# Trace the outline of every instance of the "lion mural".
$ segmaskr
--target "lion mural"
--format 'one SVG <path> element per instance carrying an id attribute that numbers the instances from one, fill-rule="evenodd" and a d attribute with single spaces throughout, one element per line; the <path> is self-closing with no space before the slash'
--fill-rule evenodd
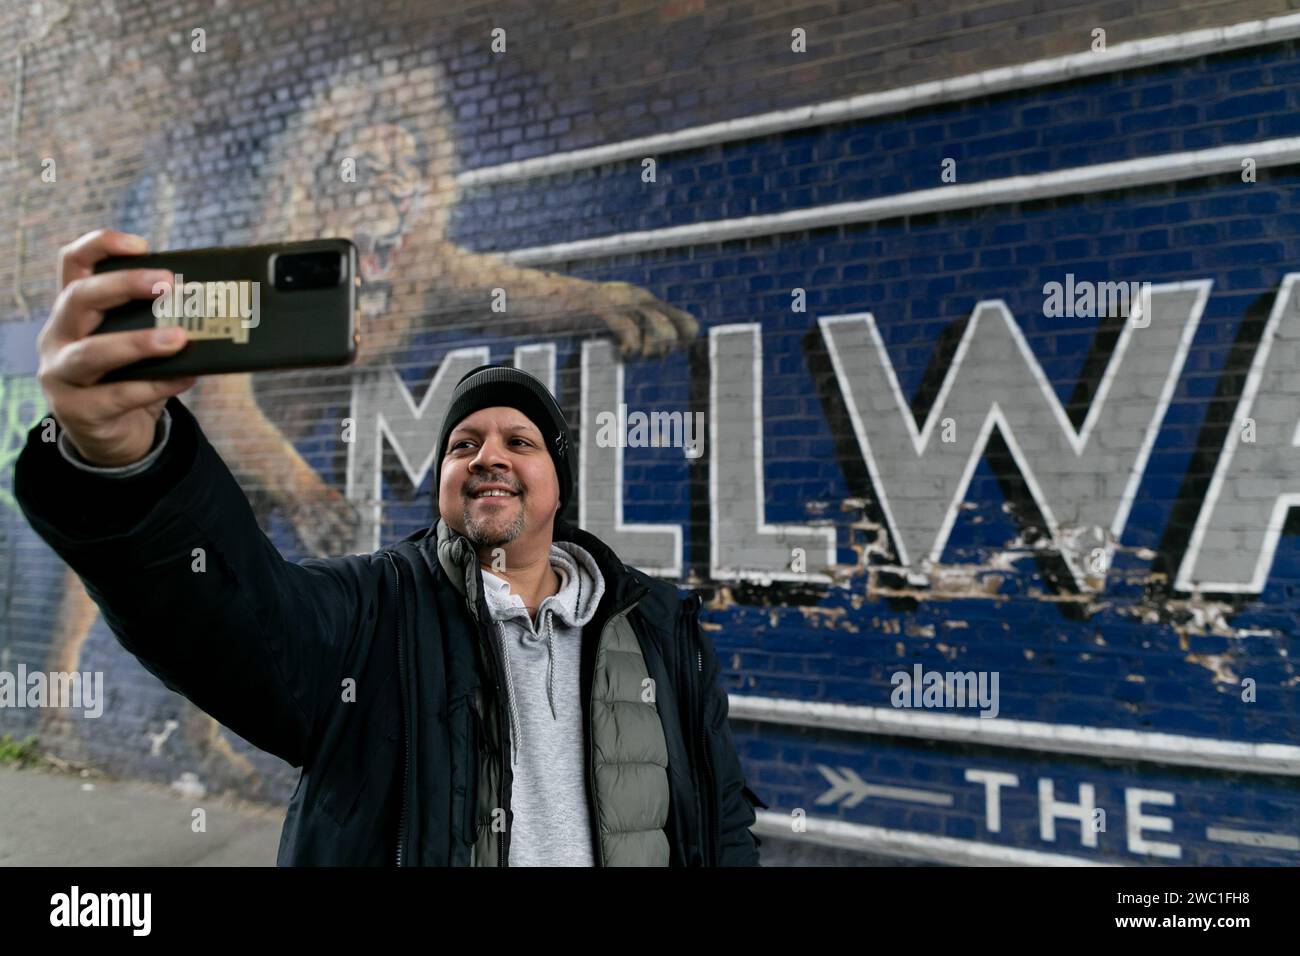
<path id="1" fill-rule="evenodd" d="M 692 316 L 625 282 L 600 283 L 512 265 L 501 258 L 460 248 L 447 235 L 457 196 L 454 126 L 444 104 L 445 80 L 437 65 L 427 65 L 379 79 L 348 71 L 319 86 L 262 154 L 254 154 L 244 202 L 256 211 L 250 230 L 222 240 L 228 243 L 289 241 L 324 236 L 345 236 L 357 243 L 362 281 L 362 338 L 356 366 L 342 369 L 263 373 L 256 378 L 274 385 L 262 394 L 248 373 L 205 377 L 183 398 L 247 492 L 264 526 L 272 509 L 286 517 L 309 552 L 324 555 L 358 550 L 355 508 L 305 461 L 293 445 L 319 418 L 324 396 L 345 396 L 352 371 L 390 364 L 422 329 L 481 329 L 490 317 L 504 334 L 545 336 L 563 333 L 612 332 L 624 356 L 656 357 L 694 340 L 699 328 Z M 200 752 L 212 785 L 255 784 L 253 765 L 233 751 L 213 719 L 197 712 L 182 721 L 185 737 Z M 71 571 L 48 664 L 54 670 L 77 671 L 83 643 L 99 613 Z M 153 249 L 181 245 L 172 225 L 177 211 L 164 173 L 154 193 Z M 507 290 L 508 313 L 490 313 L 490 294 L 495 287 Z"/>

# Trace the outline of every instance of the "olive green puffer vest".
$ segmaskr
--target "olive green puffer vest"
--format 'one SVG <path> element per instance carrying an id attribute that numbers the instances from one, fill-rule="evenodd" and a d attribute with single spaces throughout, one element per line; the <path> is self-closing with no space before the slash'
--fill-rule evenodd
<path id="1" fill-rule="evenodd" d="M 669 798 L 666 743 L 654 695 L 644 693 L 649 684 L 648 672 L 638 639 L 626 616 L 633 610 L 629 607 L 605 621 L 596 650 L 590 705 L 592 772 L 599 836 L 595 848 L 598 866 L 669 866 L 669 844 L 664 828 L 668 820 Z M 476 811 L 477 831 L 472 856 L 474 866 L 500 866 L 501 833 L 505 825 L 501 804 L 501 760 L 505 750 L 495 708 L 487 705 L 481 687 L 474 697 L 481 734 Z M 471 613 L 477 621 L 481 579 L 476 554 L 468 541 L 439 519 L 437 530 L 437 554 L 440 563 L 457 590 L 465 596 Z M 491 660 L 491 648 L 480 648 L 486 660 Z"/>

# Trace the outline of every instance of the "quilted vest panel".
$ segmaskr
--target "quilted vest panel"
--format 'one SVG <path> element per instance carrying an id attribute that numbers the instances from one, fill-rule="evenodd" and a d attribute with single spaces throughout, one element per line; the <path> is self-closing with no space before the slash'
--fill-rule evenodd
<path id="1" fill-rule="evenodd" d="M 599 829 L 599 866 L 669 866 L 671 852 L 665 831 L 669 810 L 667 746 L 646 664 L 634 631 L 623 613 L 608 621 L 596 653 L 590 707 L 594 779 Z M 499 763 L 485 752 L 480 765 L 473 866 L 499 866 L 501 813 L 494 813 L 500 778 Z M 478 711 L 484 738 L 499 740 L 495 714 L 479 700 Z"/>
<path id="2" fill-rule="evenodd" d="M 598 648 L 592 686 L 591 723 L 596 798 L 599 823 L 601 866 L 669 866 L 670 850 L 665 828 L 669 810 L 667 745 L 646 664 L 634 631 L 624 612 L 609 620 Z"/>

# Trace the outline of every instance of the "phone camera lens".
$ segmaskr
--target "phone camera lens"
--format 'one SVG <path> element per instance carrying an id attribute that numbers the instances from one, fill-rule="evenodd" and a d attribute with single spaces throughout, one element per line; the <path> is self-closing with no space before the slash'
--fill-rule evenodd
<path id="1" fill-rule="evenodd" d="M 332 288 L 339 284 L 344 274 L 342 253 L 333 251 L 278 255 L 275 260 L 274 279 L 275 288 L 293 291 Z"/>

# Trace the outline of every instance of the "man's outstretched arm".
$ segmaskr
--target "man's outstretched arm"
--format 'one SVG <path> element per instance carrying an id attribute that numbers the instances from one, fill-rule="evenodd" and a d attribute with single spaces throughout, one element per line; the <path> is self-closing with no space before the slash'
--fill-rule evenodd
<path id="1" fill-rule="evenodd" d="M 110 306 L 149 294 L 155 277 L 140 269 L 92 275 L 93 263 L 106 255 L 142 251 L 120 233 L 91 233 L 62 251 L 59 265 L 64 288 L 40 337 L 41 367 L 38 376 L 62 435 L 52 442 L 44 422 L 33 427 L 15 468 L 14 493 L 30 524 L 79 576 L 119 641 L 165 684 L 256 745 L 297 766 L 307 759 L 318 714 L 339 690 L 344 659 L 375 591 L 367 557 L 286 562 L 261 530 L 240 487 L 177 395 L 194 381 L 98 383 L 106 370 L 174 349 L 152 341 L 153 329 L 89 336 Z M 80 460 L 97 467 L 131 466 L 158 450 L 153 463 L 136 473 L 107 476 L 77 467 L 58 447 L 70 440 Z M 158 423 L 164 406 L 170 414 L 170 433 L 160 446 Z"/>

